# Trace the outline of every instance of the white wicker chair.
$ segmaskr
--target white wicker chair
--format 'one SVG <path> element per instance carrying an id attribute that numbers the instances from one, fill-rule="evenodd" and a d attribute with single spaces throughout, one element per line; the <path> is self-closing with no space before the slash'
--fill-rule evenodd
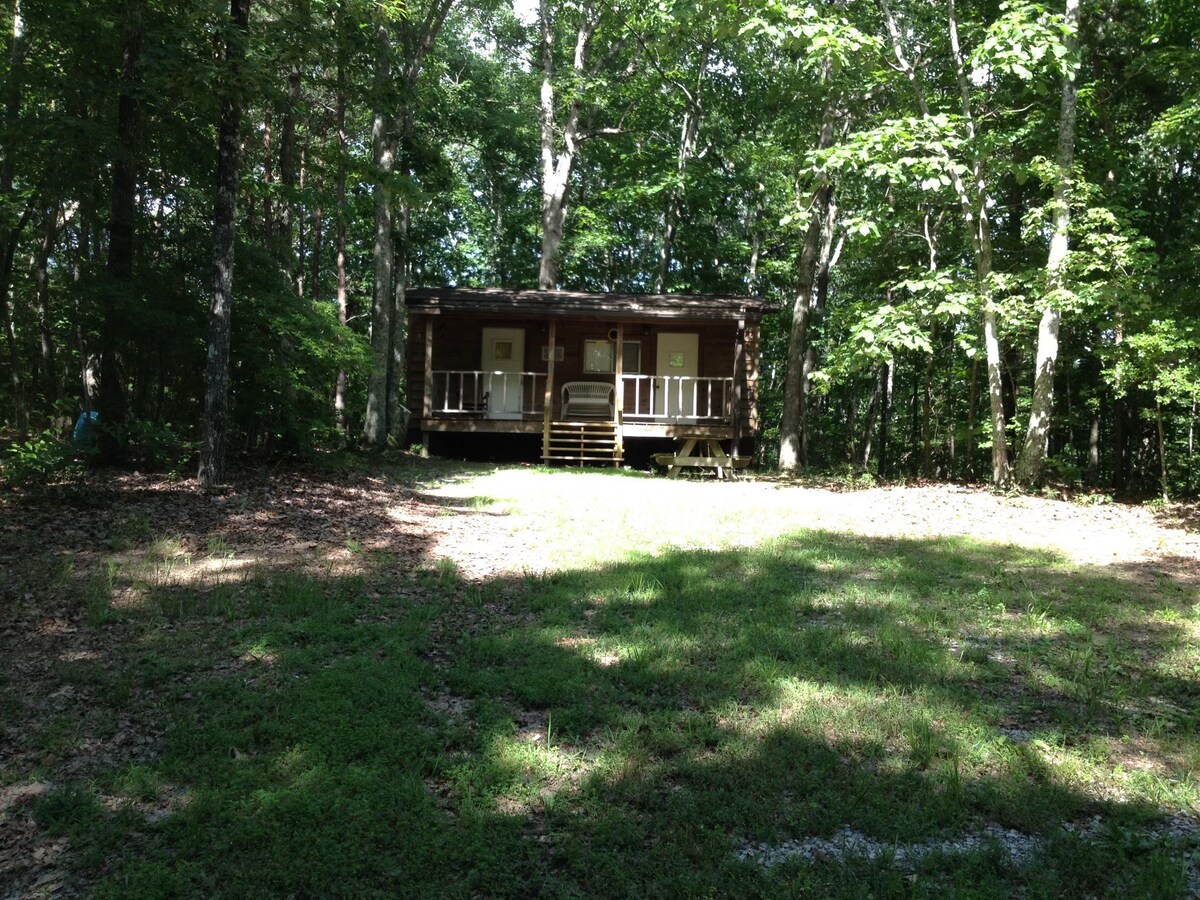
<path id="1" fill-rule="evenodd" d="M 613 419 L 615 408 L 614 402 L 615 392 L 613 384 L 597 382 L 566 382 L 562 388 L 562 417 L 569 420 L 573 417 Z"/>

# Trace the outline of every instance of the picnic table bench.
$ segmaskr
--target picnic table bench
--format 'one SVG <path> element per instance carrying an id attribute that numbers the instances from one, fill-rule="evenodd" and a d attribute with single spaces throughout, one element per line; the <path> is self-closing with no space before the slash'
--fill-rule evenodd
<path id="1" fill-rule="evenodd" d="M 681 448 L 675 453 L 663 453 L 655 454 L 654 459 L 660 465 L 667 467 L 667 476 L 674 479 L 686 467 L 702 467 L 715 468 L 719 479 L 724 479 L 726 470 L 742 469 L 749 465 L 751 458 L 746 456 L 729 456 L 722 447 L 719 440 L 705 436 L 685 436 L 680 438 Z"/>

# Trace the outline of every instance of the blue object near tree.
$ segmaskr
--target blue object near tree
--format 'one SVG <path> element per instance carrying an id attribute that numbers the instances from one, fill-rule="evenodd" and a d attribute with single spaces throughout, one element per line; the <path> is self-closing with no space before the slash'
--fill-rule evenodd
<path id="1" fill-rule="evenodd" d="M 83 411 L 79 416 L 74 427 L 72 442 L 76 448 L 87 448 L 94 445 L 97 437 L 96 431 L 99 420 L 99 411 Z"/>

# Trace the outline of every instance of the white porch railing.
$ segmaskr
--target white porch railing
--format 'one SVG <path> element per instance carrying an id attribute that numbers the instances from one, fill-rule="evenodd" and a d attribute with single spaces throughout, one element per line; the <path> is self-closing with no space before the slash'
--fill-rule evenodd
<path id="1" fill-rule="evenodd" d="M 624 396 L 624 419 L 638 421 L 730 421 L 732 417 L 733 378 L 636 375 L 622 375 L 621 388 Z"/>
<path id="2" fill-rule="evenodd" d="M 512 373 L 497 371 L 463 370 L 434 370 L 432 374 L 431 406 L 434 415 L 465 415 L 492 418 L 516 418 L 526 415 L 540 415 L 543 409 L 546 374 L 530 372 Z"/>

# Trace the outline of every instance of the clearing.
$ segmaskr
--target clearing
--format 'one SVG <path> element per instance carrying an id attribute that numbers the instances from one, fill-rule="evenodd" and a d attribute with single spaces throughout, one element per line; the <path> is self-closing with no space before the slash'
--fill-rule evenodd
<path id="1" fill-rule="evenodd" d="M 243 473 L 228 492 L 206 498 L 192 484 L 139 475 L 53 486 L 0 502 L 0 896 L 666 896 L 1200 896 L 1200 534 L 1147 508 L 1081 505 L 942 485 L 845 491 L 766 481 L 673 481 L 636 474 L 452 465 L 399 457 L 385 464 Z"/>

